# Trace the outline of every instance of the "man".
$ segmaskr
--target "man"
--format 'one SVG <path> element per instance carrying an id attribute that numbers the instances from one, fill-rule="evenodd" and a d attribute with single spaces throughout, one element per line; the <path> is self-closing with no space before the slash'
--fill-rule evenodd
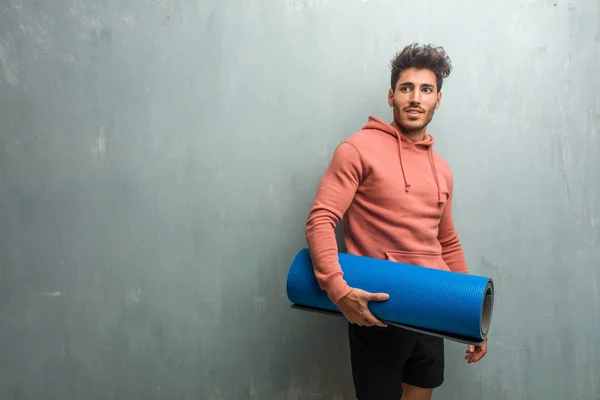
<path id="1" fill-rule="evenodd" d="M 345 282 L 339 263 L 334 228 L 344 218 L 344 239 L 348 253 L 468 274 L 465 258 L 452 217 L 453 179 L 451 168 L 433 149 L 434 139 L 427 132 L 427 127 L 441 103 L 443 79 L 450 75 L 451 63 L 443 48 L 413 44 L 408 46 L 393 59 L 388 102 L 393 111 L 393 121 L 389 124 L 371 115 L 363 128 L 343 141 L 337 148 L 319 186 L 306 223 L 306 236 L 319 285 L 349 321 L 349 339 L 354 386 L 358 400 L 430 400 L 433 389 L 440 386 L 444 379 L 444 344 L 442 339 L 385 325 L 370 313 L 368 301 L 385 301 L 389 295 L 385 293 L 370 293 L 351 287 Z M 479 361 L 486 353 L 486 344 L 468 347 L 465 359 L 470 363 Z"/>

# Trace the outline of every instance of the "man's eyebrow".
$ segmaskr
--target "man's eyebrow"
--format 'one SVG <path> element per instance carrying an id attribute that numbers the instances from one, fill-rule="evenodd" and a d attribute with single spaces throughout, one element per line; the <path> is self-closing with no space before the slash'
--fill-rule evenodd
<path id="1" fill-rule="evenodd" d="M 414 86 L 414 83 L 410 82 L 402 82 L 398 85 L 403 86 Z M 435 87 L 435 85 L 427 83 L 424 83 L 420 85 L 426 87 Z"/>

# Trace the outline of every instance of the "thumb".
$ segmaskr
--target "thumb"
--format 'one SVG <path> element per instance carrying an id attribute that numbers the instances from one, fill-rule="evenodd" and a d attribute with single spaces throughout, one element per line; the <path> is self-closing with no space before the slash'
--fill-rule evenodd
<path id="1" fill-rule="evenodd" d="M 475 346 L 473 345 L 468 345 L 468 352 L 471 353 L 475 351 Z"/>
<path id="2" fill-rule="evenodd" d="M 369 296 L 368 297 L 369 300 L 382 301 L 389 299 L 389 295 L 385 293 L 374 293 Z"/>

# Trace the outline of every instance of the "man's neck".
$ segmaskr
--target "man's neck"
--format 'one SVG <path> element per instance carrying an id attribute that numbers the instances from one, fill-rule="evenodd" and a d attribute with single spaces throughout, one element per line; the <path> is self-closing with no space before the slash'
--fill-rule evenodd
<path id="1" fill-rule="evenodd" d="M 422 140 L 425 136 L 426 131 L 427 130 L 423 129 L 412 131 L 406 131 L 401 128 L 396 122 L 397 121 L 393 121 L 391 125 L 401 134 L 410 140 L 414 143 Z"/>

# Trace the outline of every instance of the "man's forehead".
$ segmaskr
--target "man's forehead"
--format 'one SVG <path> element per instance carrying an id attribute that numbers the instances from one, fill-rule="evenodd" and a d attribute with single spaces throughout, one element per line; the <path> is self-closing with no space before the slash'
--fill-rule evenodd
<path id="1" fill-rule="evenodd" d="M 435 75 L 432 70 L 424 69 L 419 69 L 411 68 L 402 72 L 399 77 L 398 82 L 399 85 L 424 86 L 434 86 L 438 83 Z"/>

